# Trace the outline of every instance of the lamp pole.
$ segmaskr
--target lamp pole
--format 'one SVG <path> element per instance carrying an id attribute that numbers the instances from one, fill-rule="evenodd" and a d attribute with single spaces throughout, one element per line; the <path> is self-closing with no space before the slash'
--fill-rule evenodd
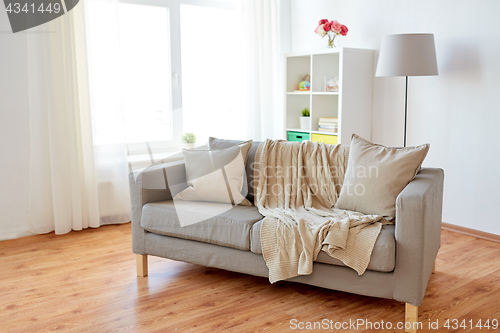
<path id="1" fill-rule="evenodd" d="M 408 76 L 406 76 L 406 81 L 405 98 L 405 115 L 404 132 L 404 147 L 406 147 L 407 135 L 407 101 L 408 83 Z"/>

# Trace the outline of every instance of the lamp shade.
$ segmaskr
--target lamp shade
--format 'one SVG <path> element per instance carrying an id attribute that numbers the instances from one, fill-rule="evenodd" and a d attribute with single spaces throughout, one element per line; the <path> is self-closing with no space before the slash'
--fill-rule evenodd
<path id="1" fill-rule="evenodd" d="M 398 34 L 396 35 L 388 35 L 383 38 L 376 72 L 376 76 L 419 76 L 438 75 L 434 36 L 433 34 Z"/>

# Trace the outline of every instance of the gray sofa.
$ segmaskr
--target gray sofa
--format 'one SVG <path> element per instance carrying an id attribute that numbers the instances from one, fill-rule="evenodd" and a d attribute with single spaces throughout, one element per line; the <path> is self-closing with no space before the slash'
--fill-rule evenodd
<path id="1" fill-rule="evenodd" d="M 137 266 L 138 276 L 147 276 L 147 256 L 150 255 L 264 277 L 268 277 L 268 270 L 262 255 L 260 240 L 260 229 L 262 218 L 255 206 L 237 206 L 224 213 L 197 224 L 184 227 L 180 227 L 172 200 L 172 189 L 180 190 L 186 187 L 185 167 L 181 161 L 151 166 L 138 175 L 130 174 L 133 251 L 137 256 Z M 322 252 L 317 258 L 311 275 L 295 277 L 291 281 L 357 294 L 397 300 L 406 303 L 406 319 L 408 332 L 415 332 L 417 327 L 410 323 L 417 322 L 418 307 L 422 302 L 440 245 L 443 185 L 444 174 L 442 169 L 423 168 L 416 177 L 397 197 L 395 225 L 385 225 L 375 245 L 367 271 L 361 277 L 352 269 Z M 259 142 L 255 142 L 250 150 L 247 163 L 248 199 L 253 202 L 252 182 L 253 178 L 252 165 Z M 206 203 L 193 202 L 193 214 L 201 214 Z"/>

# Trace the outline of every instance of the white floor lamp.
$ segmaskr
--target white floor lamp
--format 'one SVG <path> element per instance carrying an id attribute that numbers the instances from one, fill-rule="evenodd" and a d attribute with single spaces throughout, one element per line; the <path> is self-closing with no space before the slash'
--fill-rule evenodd
<path id="1" fill-rule="evenodd" d="M 405 104 L 404 146 L 406 147 L 407 113 L 408 76 L 421 76 L 438 75 L 434 38 L 434 34 L 400 34 L 396 35 L 388 35 L 383 38 L 377 66 L 376 77 L 393 76 L 406 76 Z"/>

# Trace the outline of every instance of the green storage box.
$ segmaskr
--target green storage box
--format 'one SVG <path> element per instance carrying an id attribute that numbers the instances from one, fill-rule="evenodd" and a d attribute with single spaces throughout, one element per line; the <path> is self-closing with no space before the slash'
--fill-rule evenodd
<path id="1" fill-rule="evenodd" d="M 310 140 L 310 135 L 309 133 L 301 132 L 288 131 L 287 133 L 288 135 L 288 141 L 295 141 L 300 142 L 306 140 Z"/>

